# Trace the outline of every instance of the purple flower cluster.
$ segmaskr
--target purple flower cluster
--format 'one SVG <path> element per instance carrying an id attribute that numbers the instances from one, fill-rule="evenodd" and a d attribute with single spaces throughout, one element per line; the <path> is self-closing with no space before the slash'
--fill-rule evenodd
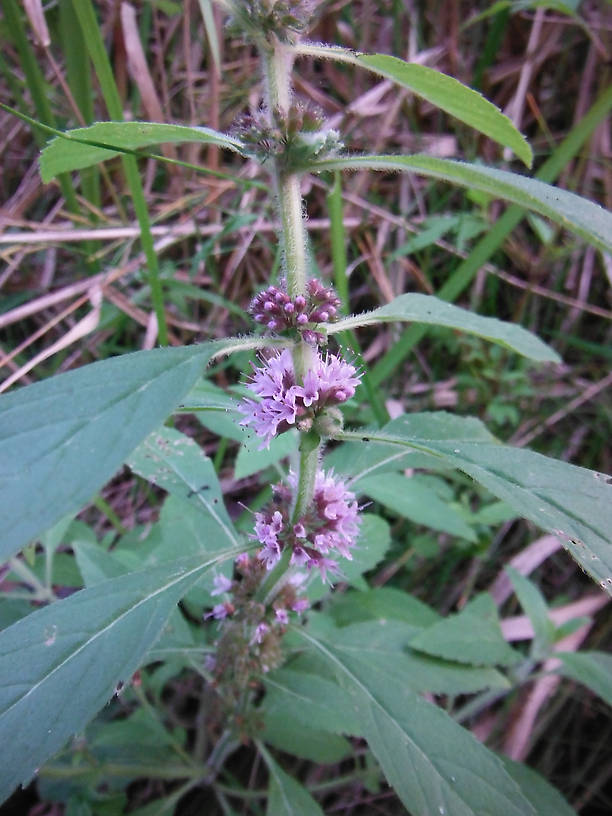
<path id="1" fill-rule="evenodd" d="M 256 322 L 266 326 L 270 331 L 279 332 L 288 329 L 301 329 L 302 337 L 308 342 L 317 343 L 323 339 L 319 332 L 304 327 L 312 324 L 336 321 L 340 301 L 331 287 L 326 287 L 317 279 L 308 280 L 306 296 L 300 295 L 292 299 L 279 287 L 271 286 L 254 297 L 249 308 L 250 313 Z"/>
<path id="2" fill-rule="evenodd" d="M 252 537 L 263 545 L 257 557 L 269 570 L 278 562 L 284 549 L 289 546 L 292 551 L 290 563 L 311 569 L 316 568 L 320 570 L 322 580 L 326 580 L 327 572 L 335 573 L 339 571 L 337 561 L 327 556 L 337 554 L 352 561 L 351 549 L 355 544 L 359 531 L 358 505 L 352 492 L 348 490 L 343 482 L 330 473 L 319 470 L 316 475 L 314 493 L 312 505 L 297 522 L 291 523 L 288 516 L 291 494 L 284 486 L 275 486 L 276 497 L 270 508 L 256 514 L 255 532 Z M 291 476 L 290 482 L 292 489 L 296 488 L 295 477 Z"/>
<path id="3" fill-rule="evenodd" d="M 260 448 L 268 447 L 273 437 L 306 418 L 311 420 L 325 408 L 344 402 L 353 396 L 360 379 L 354 366 L 335 355 L 328 354 L 324 357 L 318 353 L 315 365 L 305 373 L 302 386 L 296 382 L 291 351 L 285 350 L 274 354 L 259 367 L 254 366 L 254 372 L 248 387 L 256 394 L 262 398 L 261 402 L 246 399 L 239 409 L 246 417 L 239 424 L 252 426 L 256 434 L 264 439 Z"/>

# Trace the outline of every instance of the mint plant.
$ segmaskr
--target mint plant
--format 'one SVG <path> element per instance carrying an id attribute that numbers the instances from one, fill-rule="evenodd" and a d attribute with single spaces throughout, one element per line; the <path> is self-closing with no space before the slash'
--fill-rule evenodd
<path id="1" fill-rule="evenodd" d="M 365 745 L 408 812 L 416 816 L 507 816 L 571 810 L 545 780 L 489 750 L 460 724 L 495 695 L 510 694 L 550 655 L 558 638 L 528 580 L 511 578 L 537 633 L 537 651 L 527 657 L 505 642 L 492 596 L 481 594 L 448 618 L 398 590 L 369 588 L 364 575 L 382 559 L 389 545 L 389 524 L 365 505 L 388 486 L 435 508 L 440 500 L 427 482 L 405 478 L 406 467 L 427 471 L 459 470 L 540 528 L 553 532 L 586 572 L 609 594 L 612 590 L 612 487 L 604 475 L 500 443 L 478 420 L 441 413 L 402 414 L 380 427 L 345 427 L 343 406 L 362 399 L 367 377 L 356 351 L 333 343 L 360 327 L 399 322 L 438 326 L 470 333 L 540 363 L 559 361 L 555 351 L 522 327 L 472 313 L 431 296 L 407 293 L 369 312 L 344 317 L 337 291 L 317 277 L 306 233 L 301 181 L 305 174 L 362 169 L 416 173 L 486 192 L 550 218 L 602 250 L 612 252 L 612 217 L 594 203 L 526 176 L 487 166 L 426 156 L 355 156 L 343 147 L 342 137 L 301 106 L 292 87 L 294 64 L 298 58 L 332 59 L 373 72 L 424 98 L 531 163 L 531 149 L 512 123 L 482 96 L 442 73 L 386 55 L 367 55 L 306 40 L 312 4 L 279 0 L 222 0 L 230 21 L 258 49 L 264 86 L 262 108 L 228 134 L 206 128 L 146 122 L 104 122 L 58 134 L 42 151 L 40 165 L 44 180 L 121 155 L 132 160 L 159 143 L 182 142 L 212 143 L 258 163 L 274 188 L 283 254 L 282 281 L 269 283 L 250 303 L 253 334 L 186 347 L 154 349 L 96 363 L 0 396 L 0 519 L 3 532 L 0 554 L 37 604 L 0 632 L 0 735 L 7 751 L 0 768 L 1 798 L 38 775 L 41 791 L 87 813 L 123 813 L 127 781 L 147 777 L 182 783 L 147 813 L 172 811 L 183 794 L 200 784 L 211 788 L 224 812 L 231 813 L 228 765 L 242 745 L 255 750 L 267 768 L 267 814 L 322 814 L 315 792 L 287 773 L 273 749 L 324 762 L 353 757 L 356 780 L 379 775 L 357 759 L 354 745 Z M 213 464 L 190 438 L 165 421 L 180 412 L 197 412 L 204 424 L 227 421 L 276 464 L 288 455 L 292 465 L 272 488 L 272 499 L 249 510 L 242 527 L 228 514 Z M 156 525 L 142 541 L 123 535 L 112 549 L 104 548 L 73 518 L 123 464 L 168 494 Z M 164 684 L 184 671 L 205 683 L 195 746 L 162 715 Z M 240 395 L 224 393 L 203 381 L 208 366 L 244 350 L 255 352 Z M 559 669 L 611 700 L 610 683 L 601 677 L 609 656 L 583 652 L 584 666 L 569 657 Z M 61 601 L 52 595 L 53 577 L 61 543 L 70 544 L 85 586 Z M 20 553 L 34 541 L 45 559 L 46 583 L 41 583 Z M 158 281 L 152 285 L 160 327 L 163 323 Z M 87 27 L 89 0 L 83 0 L 79 21 Z M 135 744 L 112 753 L 130 732 Z M 437 705 L 432 695 L 445 695 L 446 707 Z M 353 588 L 335 593 L 338 582 Z"/>

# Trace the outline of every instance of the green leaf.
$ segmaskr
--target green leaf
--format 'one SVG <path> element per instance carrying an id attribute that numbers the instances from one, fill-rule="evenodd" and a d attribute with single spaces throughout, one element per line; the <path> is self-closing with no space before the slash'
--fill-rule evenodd
<path id="1" fill-rule="evenodd" d="M 555 628 L 549 616 L 547 603 L 537 586 L 511 566 L 507 566 L 505 570 L 508 575 L 521 606 L 531 622 L 534 630 L 534 638 L 532 650 L 533 657 L 537 659 L 543 658 L 552 645 L 555 633 Z"/>
<path id="2" fill-rule="evenodd" d="M 353 560 L 341 559 L 339 566 L 341 571 L 335 581 L 348 583 L 362 590 L 368 590 L 368 585 L 363 577 L 364 573 L 374 568 L 384 557 L 391 543 L 390 531 L 388 523 L 377 515 L 364 513 L 360 515 L 361 527 L 357 543 L 352 552 Z M 308 597 L 311 602 L 318 600 L 329 594 L 330 587 L 322 581 L 319 573 L 314 571 L 308 585 Z"/>
<path id="3" fill-rule="evenodd" d="M 391 172 L 411 172 L 486 192 L 497 199 L 501 198 L 545 216 L 604 251 L 612 253 L 612 214 L 590 200 L 537 180 L 494 168 L 452 160 L 436 158 L 424 155 L 406 156 L 366 156 L 326 160 L 315 163 L 309 169 L 314 172 L 345 169 L 354 170 L 368 169 Z"/>
<path id="4" fill-rule="evenodd" d="M 0 562 L 8 558 L 67 514 L 79 512 L 102 485 L 112 477 L 139 442 L 160 425 L 197 379 L 212 356 L 224 348 L 223 341 L 182 348 L 165 348 L 139 352 L 98 362 L 0 396 L 0 528 L 3 532 L 0 548 Z"/>
<path id="5" fill-rule="evenodd" d="M 314 729 L 311 724 L 297 720 L 294 714 L 285 710 L 281 711 L 267 708 L 264 717 L 264 727 L 260 737 L 268 744 L 291 755 L 312 761 L 318 764 L 330 764 L 339 762 L 352 753 L 352 747 L 346 739 L 336 734 L 330 734 L 328 729 Z"/>
<path id="6" fill-rule="evenodd" d="M 334 631 L 333 642 L 325 642 L 302 630 L 299 634 L 315 648 L 334 670 L 354 706 L 364 735 L 390 783 L 413 816 L 535 816 L 535 812 L 505 771 L 500 761 L 470 734 L 455 723 L 445 712 L 416 695 L 407 685 L 404 677 L 397 677 L 393 661 L 372 662 L 370 654 L 360 655 L 358 649 L 344 650 L 341 639 L 345 629 Z"/>
<path id="7" fill-rule="evenodd" d="M 471 693 L 489 688 L 509 689 L 509 682 L 495 669 L 463 665 L 466 661 L 438 659 L 420 654 L 410 648 L 415 640 L 414 627 L 396 620 L 380 619 L 346 626 L 335 632 L 329 641 L 341 645 L 344 655 L 352 654 L 373 664 L 386 666 L 389 678 L 396 678 L 398 683 L 403 683 L 416 692 L 426 692 L 455 695 Z M 431 630 L 422 630 L 424 636 Z"/>
<path id="8" fill-rule="evenodd" d="M 372 311 L 346 318 L 325 326 L 328 334 L 349 330 L 359 327 L 384 322 L 414 322 L 447 327 L 467 332 L 499 344 L 533 360 L 540 362 L 560 362 L 559 355 L 536 336 L 522 327 L 493 318 L 483 317 L 432 296 L 415 293 L 408 293 L 399 296 L 389 303 Z"/>
<path id="9" fill-rule="evenodd" d="M 612 595 L 612 545 L 609 537 L 612 526 L 612 480 L 605 475 L 550 458 L 528 450 L 484 441 L 475 436 L 473 442 L 469 437 L 478 421 L 452 417 L 454 431 L 465 421 L 465 434 L 455 433 L 455 438 L 444 432 L 445 413 L 431 415 L 421 414 L 404 415 L 390 422 L 380 431 L 343 434 L 342 438 L 366 437 L 373 442 L 378 439 L 385 445 L 392 443 L 431 454 L 443 462 L 466 473 L 516 510 L 519 515 L 554 533 L 586 572 L 599 582 L 601 587 Z M 437 436 L 436 428 L 443 432 Z"/>
<path id="10" fill-rule="evenodd" d="M 185 500 L 174 496 L 169 496 L 164 503 L 158 523 L 153 527 L 146 542 L 150 550 L 144 562 L 148 565 L 153 565 L 189 555 L 196 556 L 206 560 L 218 552 L 230 547 L 240 547 L 244 550 L 249 545 L 240 539 L 230 522 L 224 522 L 217 512 L 204 512 Z M 200 580 L 186 599 L 193 599 L 199 606 L 213 603 L 210 593 L 213 589 L 214 574 L 209 573 Z M 231 574 L 231 564 L 214 571 L 229 578 Z M 197 594 L 197 598 L 192 598 L 193 593 Z M 225 517 L 225 509 L 221 513 Z"/>
<path id="11" fill-rule="evenodd" d="M 247 436 L 245 431 L 242 439 L 243 443 L 240 448 L 235 462 L 234 479 L 241 479 L 253 474 L 289 456 L 297 450 L 299 435 L 295 430 L 291 430 L 272 439 L 268 448 L 260 450 L 261 438 L 254 435 Z"/>
<path id="12" fill-rule="evenodd" d="M 407 62 L 396 57 L 380 54 L 361 54 L 339 47 L 302 43 L 295 48 L 299 53 L 346 61 L 367 69 L 396 83 L 500 144 L 511 149 L 530 168 L 533 157 L 531 147 L 509 118 L 479 93 L 451 77 L 434 69 L 421 65 Z"/>
<path id="13" fill-rule="evenodd" d="M 520 662 L 521 655 L 509 646 L 503 637 L 499 621 L 493 618 L 474 614 L 473 609 L 467 608 L 458 614 L 450 615 L 418 633 L 409 643 L 412 648 L 430 655 L 477 666 L 493 666 L 497 665 L 510 666 Z"/>
<path id="14" fill-rule="evenodd" d="M 279 716 L 284 716 L 289 720 L 296 720 L 303 724 L 312 728 L 336 734 L 345 734 L 360 736 L 358 719 L 343 690 L 339 685 L 314 673 L 287 668 L 283 668 L 271 673 L 265 677 L 266 693 L 264 707 L 266 711 L 272 711 Z"/>
<path id="15" fill-rule="evenodd" d="M 317 803 L 303 786 L 290 776 L 284 772 L 262 745 L 258 742 L 258 748 L 263 757 L 270 772 L 269 789 L 269 794 L 266 812 L 267 816 L 324 816 L 323 812 Z"/>
<path id="16" fill-rule="evenodd" d="M 439 457 L 423 452 L 415 452 L 394 444 L 385 445 L 378 441 L 372 441 L 364 434 L 365 438 L 357 442 L 344 442 L 325 456 L 325 467 L 347 475 L 350 488 L 360 480 L 373 474 L 392 470 L 396 471 L 408 468 L 433 469 L 447 469 L 451 467 Z M 420 418 L 420 430 L 423 435 L 438 438 L 468 439 L 472 441 L 480 440 L 494 443 L 495 438 L 479 420 L 451 415 L 447 413 L 436 413 L 414 415 Z"/>
<path id="17" fill-rule="evenodd" d="M 440 498 L 423 477 L 416 475 L 409 478 L 402 474 L 394 473 L 387 473 L 384 479 L 374 475 L 359 480 L 350 487 L 358 494 L 363 493 L 382 504 L 393 512 L 403 516 L 418 524 L 475 542 L 477 538 L 473 530 L 452 506 Z"/>
<path id="18" fill-rule="evenodd" d="M 0 633 L 0 741 L 12 749 L 4 753 L 0 773 L 0 801 L 4 800 L 18 784 L 28 782 L 40 765 L 60 748 L 70 736 L 78 732 L 110 698 L 118 682 L 127 682 L 159 635 L 172 609 L 194 583 L 216 564 L 237 555 L 238 549 L 218 553 L 204 562 L 201 557 L 179 560 L 105 581 L 36 611 Z"/>
<path id="19" fill-rule="evenodd" d="M 377 54 L 375 55 L 360 55 L 356 58 L 359 64 L 409 90 L 500 144 L 511 149 L 530 168 L 533 158 L 531 147 L 509 118 L 479 93 L 446 74 L 425 66 L 406 62 L 396 57 Z"/>
<path id="20" fill-rule="evenodd" d="M 214 519 L 221 530 L 224 538 L 237 545 L 237 537 L 224 505 L 221 487 L 211 461 L 193 439 L 172 428 L 162 427 L 147 437 L 128 459 L 127 463 L 132 470 L 144 478 Z"/>
<path id="21" fill-rule="evenodd" d="M 417 630 L 426 627 L 440 619 L 440 615 L 433 609 L 411 595 L 401 590 L 389 587 L 379 587 L 363 592 L 350 592 L 334 595 L 329 611 L 338 625 L 343 626 L 353 623 L 373 619 L 387 619 L 398 620 L 413 627 Z"/>
<path id="22" fill-rule="evenodd" d="M 227 394 L 224 390 L 206 380 L 201 380 L 189 391 L 176 412 L 196 413 L 199 422 L 218 436 L 225 437 L 242 443 L 245 439 L 246 429 L 238 424 L 244 417 L 237 409 L 239 397 Z"/>
<path id="23" fill-rule="evenodd" d="M 519 786 L 522 793 L 532 806 L 539 816 L 576 816 L 575 812 L 559 792 L 541 776 L 532 769 L 522 763 L 516 762 L 505 756 L 498 757 L 502 762 L 506 771 Z"/>
<path id="24" fill-rule="evenodd" d="M 584 685 L 604 700 L 608 705 L 612 707 L 612 655 L 597 651 L 584 651 L 575 653 L 558 653 L 554 654 L 562 661 L 562 666 L 557 670 L 563 675 Z"/>
<path id="25" fill-rule="evenodd" d="M 97 122 L 90 126 L 67 131 L 63 136 L 52 139 L 40 154 L 40 167 L 42 180 L 46 183 L 59 174 L 88 167 L 126 152 L 130 153 L 152 145 L 171 143 L 198 142 L 217 145 L 240 153 L 241 145 L 240 140 L 208 128 L 149 122 L 111 122 Z"/>

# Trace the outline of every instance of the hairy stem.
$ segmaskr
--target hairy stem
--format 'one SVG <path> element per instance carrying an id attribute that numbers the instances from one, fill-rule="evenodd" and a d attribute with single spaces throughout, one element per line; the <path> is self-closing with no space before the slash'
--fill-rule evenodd
<path id="1" fill-rule="evenodd" d="M 284 254 L 284 264 L 288 293 L 292 298 L 306 294 L 308 266 L 307 245 L 299 174 L 283 169 L 282 158 L 273 158 L 274 176 L 277 191 L 279 220 L 281 225 L 281 237 Z M 293 60 L 292 51 L 278 39 L 274 38 L 260 48 L 264 73 L 266 104 L 269 124 L 282 130 L 290 110 L 292 94 L 291 75 Z M 302 432 L 300 444 L 300 461 L 295 505 L 292 514 L 294 521 L 305 512 L 312 500 L 321 438 L 311 432 Z M 299 342 L 294 346 L 293 359 L 296 380 L 302 383 L 305 373 L 313 366 L 316 352 L 307 343 Z"/>

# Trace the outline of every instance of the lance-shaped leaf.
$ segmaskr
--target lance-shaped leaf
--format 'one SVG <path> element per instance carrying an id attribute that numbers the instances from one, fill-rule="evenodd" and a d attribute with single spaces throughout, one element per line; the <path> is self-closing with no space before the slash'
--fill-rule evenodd
<path id="1" fill-rule="evenodd" d="M 266 763 L 270 774 L 268 802 L 266 812 L 267 816 L 324 816 L 323 812 L 318 804 L 304 787 L 298 782 L 282 770 L 262 744 L 258 742 L 258 748 Z"/>
<path id="2" fill-rule="evenodd" d="M 380 658 L 374 663 L 369 654 L 362 655 L 351 645 L 346 649 L 343 642 L 345 629 L 337 629 L 325 641 L 304 631 L 299 632 L 328 662 L 352 702 L 363 733 L 390 783 L 413 816 L 483 816 L 535 816 L 535 812 L 504 769 L 500 761 L 470 734 L 459 726 L 443 711 L 415 694 L 397 671 L 393 655 L 390 660 Z"/>
<path id="3" fill-rule="evenodd" d="M 340 47 L 304 42 L 295 47 L 297 53 L 328 59 L 333 59 L 348 62 L 371 71 L 408 90 L 500 144 L 511 149 L 530 168 L 532 163 L 532 151 L 528 143 L 509 118 L 478 92 L 447 75 L 430 67 L 408 62 L 393 56 L 380 54 L 362 54 Z"/>
<path id="4" fill-rule="evenodd" d="M 35 612 L 0 633 L 0 741 L 11 750 L 4 750 L 0 771 L 0 801 L 4 800 L 18 784 L 28 782 L 39 766 L 60 748 L 70 736 L 78 732 L 110 698 L 119 682 L 127 682 L 159 635 L 172 609 L 188 590 L 214 565 L 236 555 L 240 548 L 231 548 L 203 562 L 201 557 L 179 560 L 104 581 Z"/>
<path id="5" fill-rule="evenodd" d="M 453 436 L 443 432 L 445 413 L 404 415 L 388 423 L 380 432 L 376 431 L 341 435 L 347 439 L 365 438 L 429 453 L 444 463 L 463 471 L 517 511 L 519 515 L 554 533 L 586 572 L 599 582 L 602 588 L 612 594 L 612 480 L 608 476 L 541 455 L 532 451 L 477 439 L 470 440 L 470 431 L 478 421 L 453 417 L 452 424 L 456 429 L 465 420 L 467 433 Z"/>
<path id="6" fill-rule="evenodd" d="M 432 296 L 416 293 L 406 293 L 399 296 L 389 303 L 372 311 L 346 318 L 325 326 L 328 334 L 352 329 L 362 326 L 390 322 L 410 322 L 442 326 L 467 332 L 504 346 L 528 358 L 541 362 L 560 362 L 558 354 L 536 336 L 522 327 L 493 318 L 482 316 L 456 306 Z"/>
<path id="7" fill-rule="evenodd" d="M 231 349 L 243 342 L 228 340 L 181 348 L 166 348 L 139 352 L 98 362 L 0 396 L 0 506 L 0 561 L 5 560 L 65 515 L 79 511 L 92 496 L 117 470 L 142 439 L 161 424 L 187 393 L 213 355 Z"/>
<path id="8" fill-rule="evenodd" d="M 315 172 L 322 170 L 357 170 L 368 169 L 391 172 L 395 171 L 410 172 L 485 192 L 495 198 L 501 198 L 545 216 L 604 251 L 612 253 L 612 213 L 589 200 L 538 180 L 494 168 L 464 162 L 421 155 L 405 156 L 366 156 L 334 159 L 313 163 L 309 169 Z"/>
<path id="9" fill-rule="evenodd" d="M 66 131 L 63 136 L 52 139 L 40 154 L 40 167 L 42 180 L 46 183 L 59 174 L 88 167 L 109 159 L 122 153 L 133 153 L 140 149 L 159 144 L 195 142 L 217 145 L 241 153 L 241 141 L 223 133 L 208 128 L 149 122 L 127 122 L 111 121 L 96 123 L 90 126 Z"/>
<path id="10" fill-rule="evenodd" d="M 587 651 L 572 653 L 559 653 L 555 656 L 560 658 L 562 665 L 557 671 L 565 676 L 584 685 L 604 700 L 608 705 L 612 706 L 612 655 L 597 651 Z"/>

